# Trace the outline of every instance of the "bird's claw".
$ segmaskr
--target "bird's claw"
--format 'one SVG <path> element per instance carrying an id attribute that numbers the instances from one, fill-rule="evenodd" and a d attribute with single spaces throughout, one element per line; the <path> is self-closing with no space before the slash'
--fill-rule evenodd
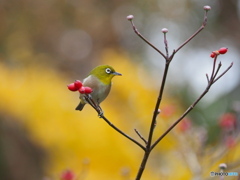
<path id="1" fill-rule="evenodd" d="M 102 110 L 98 115 L 99 118 L 102 118 L 103 114 Z"/>

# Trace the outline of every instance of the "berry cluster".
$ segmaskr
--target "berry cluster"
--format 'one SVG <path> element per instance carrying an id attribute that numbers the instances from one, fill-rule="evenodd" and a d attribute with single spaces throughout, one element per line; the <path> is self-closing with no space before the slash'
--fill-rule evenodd
<path id="1" fill-rule="evenodd" d="M 218 55 L 221 54 L 225 54 L 228 50 L 228 48 L 224 47 L 223 47 L 218 50 L 212 52 L 210 56 L 210 57 L 214 58 Z"/>
<path id="2" fill-rule="evenodd" d="M 78 91 L 82 94 L 89 94 L 93 92 L 93 90 L 89 87 L 84 87 L 81 81 L 77 80 L 75 82 L 70 84 L 67 86 L 70 91 Z"/>

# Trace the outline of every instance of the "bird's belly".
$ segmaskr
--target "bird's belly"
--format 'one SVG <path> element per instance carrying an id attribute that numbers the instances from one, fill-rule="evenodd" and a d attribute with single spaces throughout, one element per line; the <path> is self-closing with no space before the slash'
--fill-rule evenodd
<path id="1" fill-rule="evenodd" d="M 93 89 L 93 93 L 92 91 L 91 95 L 94 101 L 98 102 L 100 104 L 108 95 L 110 90 L 110 86 L 102 85 L 100 85 L 97 89 Z"/>

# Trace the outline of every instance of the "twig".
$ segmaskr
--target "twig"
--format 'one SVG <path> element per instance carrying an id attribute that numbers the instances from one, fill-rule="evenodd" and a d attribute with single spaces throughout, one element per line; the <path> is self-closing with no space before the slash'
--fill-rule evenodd
<path id="1" fill-rule="evenodd" d="M 138 136 L 143 140 L 146 145 L 147 143 L 147 142 L 143 136 L 141 135 L 137 129 L 134 129 Z"/>
<path id="2" fill-rule="evenodd" d="M 169 57 L 168 48 L 168 42 L 166 36 L 167 33 L 164 33 L 164 41 L 166 53 L 166 57 L 168 58 Z M 163 31 L 163 30 L 162 29 L 162 31 Z"/>
<path id="3" fill-rule="evenodd" d="M 183 47 L 190 41 L 198 34 L 204 29 L 207 24 L 207 10 L 206 10 L 204 15 L 204 19 L 202 24 L 200 28 L 189 38 L 181 45 L 174 51 L 177 52 Z"/>
<path id="4" fill-rule="evenodd" d="M 128 135 L 126 134 L 118 128 L 107 119 L 103 114 L 100 107 L 101 106 L 97 106 L 92 99 L 91 96 L 87 95 L 86 94 L 85 98 L 88 103 L 96 110 L 100 118 L 102 118 L 105 122 L 118 132 L 128 139 L 133 142 L 145 151 L 145 147 L 140 143 Z"/>
<path id="5" fill-rule="evenodd" d="M 151 147 L 151 151 L 168 133 L 186 116 L 197 104 L 207 93 L 213 84 L 218 80 L 232 67 L 233 63 L 231 63 L 231 64 L 217 79 L 216 77 L 217 73 L 218 73 L 221 66 L 221 64 L 219 64 L 218 68 L 215 74 L 213 72 L 207 86 L 205 90 L 204 91 L 195 102 L 191 105 L 189 107 L 182 115 L 182 116 L 173 123 L 153 144 Z M 215 67 L 217 58 L 216 58 L 213 63 L 213 67 L 212 72 L 216 71 L 215 70 Z"/>
<path id="6" fill-rule="evenodd" d="M 233 61 L 228 68 L 220 75 L 212 82 L 214 83 L 222 77 L 233 65 Z"/>
<path id="7" fill-rule="evenodd" d="M 206 76 L 208 84 L 210 80 L 209 81 L 209 77 L 207 73 Z"/>
<path id="8" fill-rule="evenodd" d="M 150 46 L 154 49 L 166 59 L 166 56 L 157 48 L 152 44 L 142 35 L 141 34 L 137 29 L 133 22 L 133 20 L 130 20 L 132 26 L 135 33 L 144 41 Z"/>

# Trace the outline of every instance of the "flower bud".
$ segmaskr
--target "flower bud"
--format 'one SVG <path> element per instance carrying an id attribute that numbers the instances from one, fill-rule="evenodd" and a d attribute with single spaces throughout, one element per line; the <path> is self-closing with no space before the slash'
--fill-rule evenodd
<path id="1" fill-rule="evenodd" d="M 68 85 L 67 86 L 70 91 L 77 91 L 79 88 L 74 85 L 76 84 L 72 83 Z"/>
<path id="2" fill-rule="evenodd" d="M 167 33 L 168 31 L 168 29 L 167 28 L 163 28 L 162 31 L 162 33 Z"/>
<path id="3" fill-rule="evenodd" d="M 228 48 L 224 47 L 221 48 L 217 51 L 221 54 L 225 54 L 228 50 Z"/>
<path id="4" fill-rule="evenodd" d="M 77 79 L 74 83 L 74 84 L 79 90 L 82 86 L 82 82 L 78 80 Z"/>
<path id="5" fill-rule="evenodd" d="M 211 10 L 211 7 L 207 5 L 203 7 L 205 11 L 207 11 Z"/>
<path id="6" fill-rule="evenodd" d="M 130 22 L 134 17 L 133 15 L 128 15 L 127 18 Z"/>

